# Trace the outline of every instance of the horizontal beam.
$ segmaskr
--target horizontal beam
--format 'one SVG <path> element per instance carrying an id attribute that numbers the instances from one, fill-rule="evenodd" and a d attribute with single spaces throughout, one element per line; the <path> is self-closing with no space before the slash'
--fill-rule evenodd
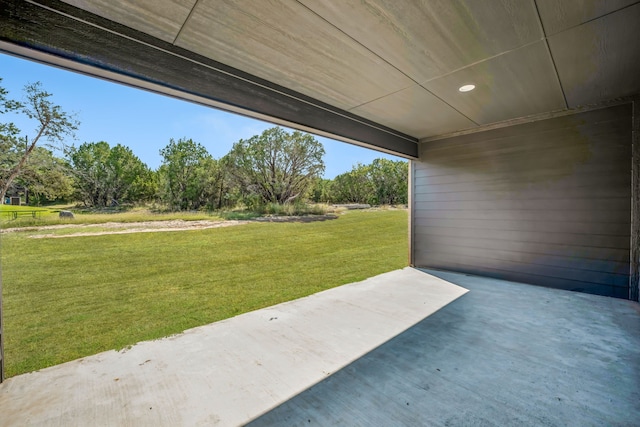
<path id="1" fill-rule="evenodd" d="M 418 158 L 417 139 L 286 88 L 220 63 L 56 0 L 3 0 L 0 9 L 0 51 L 71 70 L 255 118 L 328 137 L 407 158 Z"/>

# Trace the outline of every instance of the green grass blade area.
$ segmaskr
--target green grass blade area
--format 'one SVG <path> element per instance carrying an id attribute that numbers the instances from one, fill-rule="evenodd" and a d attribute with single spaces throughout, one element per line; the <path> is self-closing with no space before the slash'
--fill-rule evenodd
<path id="1" fill-rule="evenodd" d="M 124 223 L 144 221 L 156 221 L 179 220 L 189 221 L 202 220 L 219 220 L 224 218 L 218 214 L 203 212 L 167 212 L 163 213 L 151 212 L 146 208 L 138 208 L 126 211 L 100 212 L 89 210 L 85 212 L 73 209 L 75 218 L 71 219 L 58 217 L 60 210 L 67 210 L 67 206 L 61 206 L 46 208 L 23 206 L 0 205 L 0 229 L 31 227 L 38 227 L 65 224 L 100 224 L 113 221 Z M 244 214 L 245 217 L 252 218 L 251 214 Z M 238 213 L 239 217 L 243 215 Z"/>
<path id="2" fill-rule="evenodd" d="M 143 233 L 50 239 L 30 239 L 25 231 L 3 234 L 1 241 L 4 309 L 6 373 L 9 377 L 111 349 L 120 349 L 140 341 L 163 337 L 191 328 L 365 278 L 407 266 L 407 212 L 403 210 L 383 211 L 349 212 L 334 220 L 303 223 L 280 223 L 258 222 L 232 227 L 192 231 Z"/>
<path id="3" fill-rule="evenodd" d="M 48 212 L 49 210 L 48 208 L 38 207 L 25 206 L 13 205 L 0 204 L 0 212 L 6 212 L 4 213 L 13 212 L 24 212 L 39 211 L 43 211 Z"/>
<path id="4" fill-rule="evenodd" d="M 7 228 L 15 224 L 16 225 L 38 223 L 42 222 L 43 219 L 49 220 L 57 217 L 57 212 L 55 216 L 52 210 L 46 208 L 25 206 L 0 205 L 0 228 Z"/>

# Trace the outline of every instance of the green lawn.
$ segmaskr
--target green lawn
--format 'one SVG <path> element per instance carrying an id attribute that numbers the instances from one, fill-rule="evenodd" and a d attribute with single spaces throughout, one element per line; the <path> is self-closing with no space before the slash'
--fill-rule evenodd
<path id="1" fill-rule="evenodd" d="M 62 224 L 99 224 L 111 221 L 125 222 L 154 221 L 173 220 L 177 219 L 188 220 L 219 220 L 221 216 L 205 212 L 180 212 L 154 213 L 145 208 L 137 208 L 125 211 L 108 213 L 98 213 L 90 211 L 84 212 L 77 209 L 71 209 L 75 214 L 75 219 L 59 218 L 59 211 L 70 209 L 66 206 L 60 206 L 45 208 L 22 206 L 0 205 L 0 228 L 15 228 L 31 226 L 42 226 Z M 30 214 L 33 211 L 38 211 L 37 217 L 33 218 Z M 18 212 L 18 216 L 15 220 L 11 213 Z M 237 215 L 242 217 L 242 213 Z"/>
<path id="2" fill-rule="evenodd" d="M 36 221 L 40 222 L 44 219 L 48 220 L 51 218 L 55 218 L 52 211 L 45 208 L 25 206 L 0 205 L 0 227 L 4 229 L 6 224 L 18 224 L 35 222 Z"/>
<path id="3" fill-rule="evenodd" d="M 15 211 L 19 212 L 34 211 L 49 211 L 49 209 L 40 207 L 22 206 L 12 205 L 0 204 L 0 212 L 15 212 Z"/>
<path id="4" fill-rule="evenodd" d="M 146 233 L 53 239 L 28 239 L 28 231 L 1 235 L 1 252 L 4 307 L 6 374 L 10 376 L 42 368 L 109 349 L 119 349 L 143 340 L 158 338 L 242 313 L 308 295 L 325 289 L 360 280 L 407 265 L 407 212 L 400 210 L 349 212 L 334 220 L 306 223 L 254 223 L 233 227 L 194 231 Z"/>

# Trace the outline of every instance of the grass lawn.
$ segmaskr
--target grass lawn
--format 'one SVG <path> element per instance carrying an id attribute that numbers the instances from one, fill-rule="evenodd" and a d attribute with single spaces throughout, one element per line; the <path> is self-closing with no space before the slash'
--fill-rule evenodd
<path id="1" fill-rule="evenodd" d="M 6 374 L 11 376 L 39 369 L 109 349 L 120 349 L 137 342 L 175 334 L 187 329 L 369 277 L 407 265 L 407 212 L 401 210 L 347 212 L 335 220 L 305 223 L 254 223 L 232 227 L 193 231 L 145 233 L 50 239 L 28 239 L 29 231 L 3 234 L 0 243 L 3 285 Z"/>
<path id="2" fill-rule="evenodd" d="M 49 209 L 48 208 L 38 207 L 24 206 L 12 205 L 0 204 L 0 212 L 13 212 L 42 211 L 49 211 Z"/>
<path id="3" fill-rule="evenodd" d="M 59 206 L 44 208 L 25 206 L 0 205 L 0 228 L 15 228 L 31 226 L 42 226 L 62 224 L 99 224 L 111 221 L 126 222 L 151 221 L 159 221 L 179 219 L 186 220 L 216 220 L 221 219 L 219 216 L 205 212 L 184 212 L 152 213 L 148 208 L 137 208 L 121 212 L 115 211 L 111 213 L 97 213 L 89 211 L 85 212 L 72 209 L 75 219 L 59 218 L 59 210 L 69 210 L 69 206 Z M 33 211 L 38 211 L 37 217 L 33 218 L 30 214 Z M 12 212 L 18 212 L 18 218 L 13 220 Z"/>
<path id="4" fill-rule="evenodd" d="M 27 222 L 40 221 L 44 218 L 48 219 L 53 217 L 50 209 L 38 207 L 8 205 L 0 204 L 0 225 L 3 229 L 6 224 Z M 32 215 L 35 211 L 37 217 L 33 219 Z"/>

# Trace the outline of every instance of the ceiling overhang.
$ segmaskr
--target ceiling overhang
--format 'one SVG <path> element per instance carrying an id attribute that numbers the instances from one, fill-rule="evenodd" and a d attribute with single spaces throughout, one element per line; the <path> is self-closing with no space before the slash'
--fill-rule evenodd
<path id="1" fill-rule="evenodd" d="M 58 1 L 27 2 L 19 0 L 3 1 L 0 14 L 0 51 L 105 79 L 110 80 L 302 130 L 407 158 L 417 158 L 417 138 L 407 135 L 318 100 L 199 55 Z"/>
<path id="2" fill-rule="evenodd" d="M 415 159 L 419 142 L 580 110 L 640 94 L 640 0 L 406 0 L 264 0 L 4 0 L 0 12 L 0 50 L 44 62 L 406 157 Z M 476 89 L 462 94 L 458 88 L 472 82 Z"/>

